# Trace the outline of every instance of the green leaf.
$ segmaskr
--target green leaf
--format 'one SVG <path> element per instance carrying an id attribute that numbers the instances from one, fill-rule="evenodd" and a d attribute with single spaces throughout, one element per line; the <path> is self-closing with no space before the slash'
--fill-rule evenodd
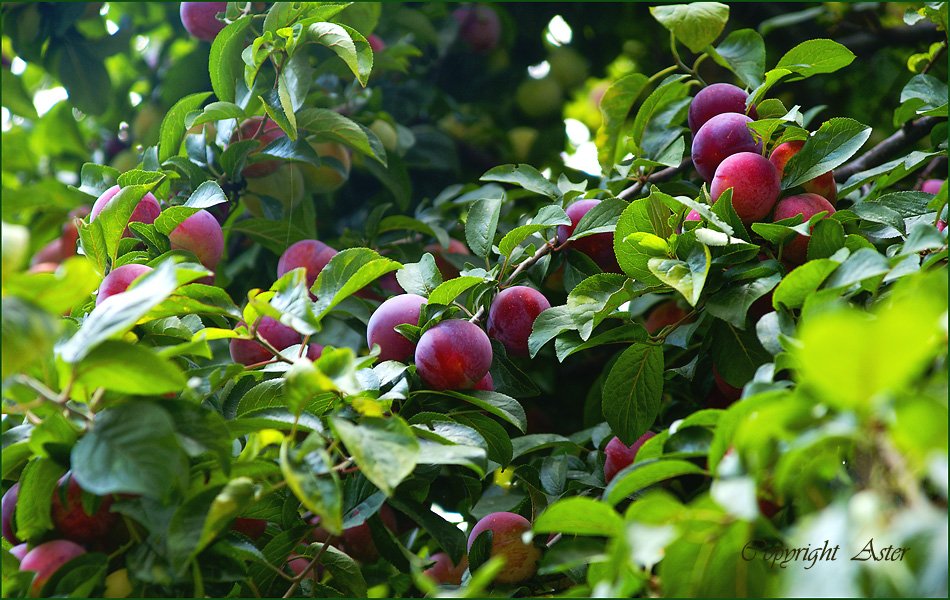
<path id="1" fill-rule="evenodd" d="M 746 102 L 746 107 L 757 105 L 767 92 L 767 91 L 793 73 L 788 69 L 782 69 L 776 68 L 770 70 L 765 73 L 764 81 L 750 93 L 749 97 Z"/>
<path id="2" fill-rule="evenodd" d="M 574 321 L 578 332 L 581 338 L 586 340 L 597 326 L 615 310 L 625 302 L 629 300 L 631 295 L 626 288 L 627 278 L 623 275 L 612 273 L 600 273 L 587 278 L 576 286 L 570 293 L 567 300 L 567 306 Z"/>
<path id="3" fill-rule="evenodd" d="M 615 230 L 617 221 L 628 205 L 625 201 L 617 198 L 608 198 L 593 206 L 579 221 L 573 233 L 568 239 L 573 240 L 600 233 L 612 232 Z"/>
<path id="4" fill-rule="evenodd" d="M 510 183 L 518 185 L 527 191 L 546 196 L 556 201 L 563 197 L 560 189 L 546 178 L 533 166 L 526 164 L 515 165 L 509 164 L 492 168 L 480 177 L 480 181 Z"/>
<path id="5" fill-rule="evenodd" d="M 443 282 L 429 295 L 429 303 L 434 304 L 449 305 L 461 294 L 484 281 L 484 278 L 472 276 L 463 276 Z"/>
<path id="6" fill-rule="evenodd" d="M 297 448 L 291 448 L 291 439 L 285 439 L 280 448 L 280 463 L 281 471 L 290 489 L 305 507 L 320 517 L 320 525 L 333 535 L 342 534 L 342 510 L 343 496 L 341 483 L 330 456 L 324 447 L 324 442 L 319 434 L 313 433 Z"/>
<path id="7" fill-rule="evenodd" d="M 562 533 L 566 535 L 584 535 L 614 537 L 623 531 L 623 518 L 611 507 L 594 499 L 585 497 L 573 497 L 560 500 L 547 507 L 537 518 L 532 527 L 533 531 L 540 533 Z"/>
<path id="8" fill-rule="evenodd" d="M 149 402 L 139 401 L 107 409 L 96 414 L 94 426 L 72 449 L 71 460 L 73 475 L 84 490 L 102 496 L 115 493 L 138 494 L 155 499 L 164 499 L 180 484 L 182 476 L 187 474 L 187 458 L 178 443 L 173 420 L 167 411 Z"/>
<path id="9" fill-rule="evenodd" d="M 200 210 L 228 202 L 228 198 L 218 184 L 213 181 L 205 181 L 195 190 L 184 204 L 167 208 L 157 217 L 154 223 L 155 229 L 167 236 L 185 220 Z"/>
<path id="10" fill-rule="evenodd" d="M 446 391 L 439 394 L 463 400 L 510 423 L 523 432 L 527 429 L 527 422 L 523 407 L 515 399 L 501 393 L 490 391 L 478 391 L 464 392 Z"/>
<path id="11" fill-rule="evenodd" d="M 2 377 L 5 379 L 14 373 L 28 371 L 31 366 L 38 365 L 48 357 L 62 329 L 62 320 L 55 318 L 46 311 L 32 303 L 14 296 L 4 296 L 0 316 L 2 320 L 2 351 L 0 355 L 2 362 Z"/>
<path id="12" fill-rule="evenodd" d="M 57 38 L 58 44 L 54 41 L 49 46 L 56 49 L 53 58 L 59 78 L 68 93 L 70 103 L 76 108 L 89 115 L 102 115 L 109 108 L 112 90 L 109 73 L 101 57 L 96 54 L 95 49 L 83 36 L 76 34 Z"/>
<path id="13" fill-rule="evenodd" d="M 508 257 L 527 237 L 559 225 L 570 225 L 571 221 L 562 208 L 556 205 L 545 205 L 531 221 L 531 223 L 515 227 L 504 236 L 498 245 L 500 255 Z"/>
<path id="14" fill-rule="evenodd" d="M 396 487 L 414 470 L 419 458 L 420 448 L 410 426 L 401 418 L 397 416 L 386 418 L 365 418 L 357 425 L 340 418 L 332 418 L 330 422 L 333 431 L 342 442 L 359 467 L 362 474 L 388 496 L 392 495 Z"/>
<path id="15" fill-rule="evenodd" d="M 600 102 L 600 109 L 602 117 L 602 123 L 596 134 L 596 143 L 598 150 L 598 160 L 604 172 L 608 172 L 615 164 L 618 159 L 622 128 L 633 105 L 648 82 L 648 77 L 640 73 L 632 73 L 622 77 L 614 82 L 607 88 Z"/>
<path id="16" fill-rule="evenodd" d="M 651 272 L 661 281 L 679 291 L 691 306 L 696 306 L 701 296 L 712 260 L 710 251 L 707 246 L 701 244 L 693 248 L 687 260 L 683 261 L 675 259 L 653 258 L 648 259 L 648 266 Z"/>
<path id="17" fill-rule="evenodd" d="M 871 135 L 871 128 L 852 119 L 840 117 L 835 117 L 825 122 L 805 143 L 801 150 L 790 158 L 783 171 L 782 188 L 787 189 L 800 185 L 843 164 L 861 148 Z"/>
<path id="18" fill-rule="evenodd" d="M 186 96 L 177 102 L 168 110 L 161 124 L 158 152 L 158 160 L 162 162 L 173 156 L 177 155 L 186 133 L 185 120 L 188 114 L 198 109 L 211 94 L 209 91 Z"/>
<path id="19" fill-rule="evenodd" d="M 603 494 L 604 501 L 610 506 L 614 506 L 630 496 L 652 485 L 678 476 L 704 473 L 703 469 L 690 462 L 679 460 L 658 460 L 650 462 L 639 462 L 619 472 L 608 485 Z"/>
<path id="20" fill-rule="evenodd" d="M 210 122 L 223 121 L 221 120 L 234 119 L 243 120 L 246 116 L 245 112 L 242 108 L 231 102 L 218 101 L 210 103 L 201 110 L 187 114 L 184 125 L 186 129 L 190 129 L 195 126 Z"/>
<path id="21" fill-rule="evenodd" d="M 731 32 L 710 54 L 715 62 L 736 74 L 745 85 L 751 88 L 755 88 L 763 82 L 766 56 L 764 40 L 758 32 L 752 29 L 742 29 Z"/>
<path id="22" fill-rule="evenodd" d="M 798 79 L 806 78 L 813 75 L 831 73 L 847 66 L 855 59 L 855 55 L 844 46 L 832 40 L 826 39 L 812 39 L 799 44 L 787 52 L 776 65 L 776 69 L 786 69 L 798 75 Z"/>
<path id="23" fill-rule="evenodd" d="M 180 369 L 172 362 L 161 358 L 153 351 L 142 345 L 128 343 L 121 341 L 105 341 L 86 355 L 75 367 L 76 383 L 92 390 L 100 387 L 104 389 L 127 394 L 154 395 L 180 391 L 186 386 L 186 378 Z"/>
<path id="24" fill-rule="evenodd" d="M 311 237 L 309 233 L 292 222 L 260 218 L 238 220 L 230 228 L 231 233 L 243 233 L 278 256 L 282 254 L 289 245 Z"/>
<path id="25" fill-rule="evenodd" d="M 653 159 L 658 158 L 658 153 L 649 152 L 646 136 L 649 125 L 656 120 L 675 102 L 686 97 L 689 89 L 684 81 L 688 76 L 684 74 L 668 76 L 643 102 L 637 112 L 630 130 L 629 134 L 635 146 L 635 153 Z M 657 152 L 662 149 L 656 148 Z M 667 127 L 668 131 L 672 129 Z"/>
<path id="26" fill-rule="evenodd" d="M 64 474 L 64 469 L 52 459 L 36 457 L 29 461 L 24 469 L 20 478 L 20 488 L 15 514 L 17 537 L 22 540 L 35 540 L 54 527 L 50 511 L 51 501 L 57 487 L 58 480 Z"/>
<path id="27" fill-rule="evenodd" d="M 491 251 L 498 223 L 501 206 L 505 199 L 505 193 L 499 190 L 498 192 L 476 200 L 469 211 L 465 225 L 466 238 L 467 244 L 476 256 L 487 257 Z"/>
<path id="28" fill-rule="evenodd" d="M 651 427 L 659 413 L 663 384 L 663 370 L 664 366 L 663 351 L 660 346 L 639 343 L 631 346 L 622 353 L 612 367 L 604 383 L 602 393 L 602 408 L 604 416 L 612 431 L 625 443 L 630 444 Z"/>
<path id="29" fill-rule="evenodd" d="M 388 501 L 393 507 L 419 525 L 434 539 L 438 542 L 440 547 L 452 558 L 454 564 L 458 564 L 465 554 L 466 546 L 466 537 L 458 528 L 456 524 L 452 523 L 418 503 L 405 498 L 392 497 Z"/>
<path id="30" fill-rule="evenodd" d="M 567 306 L 555 306 L 545 310 L 535 319 L 528 342 L 530 355 L 532 359 L 542 347 L 561 333 L 567 331 L 576 330 L 576 325 L 570 310 Z"/>
<path id="31" fill-rule="evenodd" d="M 839 266 L 839 262 L 831 259 L 820 259 L 810 261 L 798 267 L 789 273 L 774 290 L 773 297 L 773 306 L 777 308 L 782 305 L 792 309 L 801 307 L 808 296 L 815 292 L 818 288 Z"/>
<path id="32" fill-rule="evenodd" d="M 891 270 L 887 258 L 872 248 L 861 248 L 851 254 L 824 282 L 823 289 L 843 289 L 862 282 L 870 278 L 882 275 Z"/>
<path id="33" fill-rule="evenodd" d="M 437 267 L 434 257 L 427 252 L 422 255 L 418 263 L 408 263 L 396 272 L 396 278 L 401 287 L 408 293 L 420 295 L 426 297 L 442 283 L 442 276 Z"/>
<path id="34" fill-rule="evenodd" d="M 651 15 L 673 34 L 677 40 L 685 45 L 694 53 L 698 53 L 715 40 L 723 30 L 729 17 L 729 9 L 727 5 L 714 2 L 697 2 L 689 4 L 669 5 L 658 6 L 649 8 Z"/>
<path id="35" fill-rule="evenodd" d="M 319 22 L 308 25 L 306 32 L 307 41 L 317 43 L 327 47 L 339 56 L 350 69 L 364 88 L 367 84 L 373 66 L 373 52 L 365 37 L 357 31 L 345 25 L 326 22 Z"/>
<path id="36" fill-rule="evenodd" d="M 209 60 L 209 73 L 215 96 L 222 102 L 236 102 L 236 89 L 235 82 L 240 81 L 244 70 L 244 65 L 241 55 L 245 46 L 245 29 L 251 24 L 252 18 L 240 18 L 225 26 L 223 30 L 218 33 L 212 43 Z"/>
<path id="37" fill-rule="evenodd" d="M 815 227 L 812 231 L 807 250 L 807 259 L 812 260 L 831 257 L 836 252 L 840 249 L 845 246 L 845 236 L 843 227 L 840 222 L 834 219 L 822 219 Z"/>
<path id="38" fill-rule="evenodd" d="M 482 436 L 486 443 L 487 457 L 505 468 L 513 459 L 513 449 L 510 437 L 502 425 L 490 417 L 478 413 L 470 412 L 453 414 L 452 417 L 455 421 L 473 428 Z"/>
<path id="39" fill-rule="evenodd" d="M 754 330 L 743 331 L 724 321 L 716 320 L 710 331 L 712 342 L 710 351 L 714 365 L 722 378 L 729 384 L 735 387 L 743 387 L 754 375 L 759 366 L 772 360 L 772 356 L 762 347 Z"/>
<path id="40" fill-rule="evenodd" d="M 78 331 L 57 350 L 66 363 L 78 363 L 102 342 L 111 337 L 129 330 L 147 313 L 171 294 L 178 285 L 175 265 L 170 261 L 165 261 L 153 271 L 145 275 L 136 285 L 125 292 L 110 297 L 100 304 L 86 317 Z"/>
<path id="41" fill-rule="evenodd" d="M 741 329 L 745 328 L 746 317 L 749 309 L 752 304 L 775 288 L 783 278 L 778 272 L 767 276 L 755 279 L 749 282 L 727 286 L 711 296 L 706 303 L 706 307 L 710 314 L 725 321 Z"/>
<path id="42" fill-rule="evenodd" d="M 374 251 L 366 248 L 350 248 L 340 252 L 333 257 L 320 273 L 310 290 L 317 296 L 315 309 L 320 320 L 346 298 L 369 284 L 388 272 L 394 271 L 401 267 L 400 263 L 381 256 Z"/>
<path id="43" fill-rule="evenodd" d="M 387 163 L 386 152 L 377 136 L 370 130 L 361 126 L 352 120 L 332 110 L 320 108 L 304 108 L 296 114 L 297 128 L 312 133 L 314 141 L 321 142 L 335 142 L 343 144 L 375 160 L 385 166 Z"/>

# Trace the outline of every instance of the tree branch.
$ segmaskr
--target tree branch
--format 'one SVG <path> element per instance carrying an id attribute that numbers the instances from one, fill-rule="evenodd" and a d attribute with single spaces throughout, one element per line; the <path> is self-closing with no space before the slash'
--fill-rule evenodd
<path id="1" fill-rule="evenodd" d="M 834 170 L 834 177 L 836 181 L 843 182 L 853 175 L 857 173 L 882 164 L 893 154 L 901 150 L 908 148 L 927 135 L 940 120 L 935 117 L 924 117 L 915 121 L 908 122 L 899 130 L 876 145 L 858 158 Z"/>
<path id="2" fill-rule="evenodd" d="M 666 168 L 638 181 L 629 187 L 618 193 L 617 198 L 625 199 L 637 195 L 647 183 L 655 183 L 667 181 L 688 168 L 692 165 L 692 160 L 686 157 L 678 166 Z"/>

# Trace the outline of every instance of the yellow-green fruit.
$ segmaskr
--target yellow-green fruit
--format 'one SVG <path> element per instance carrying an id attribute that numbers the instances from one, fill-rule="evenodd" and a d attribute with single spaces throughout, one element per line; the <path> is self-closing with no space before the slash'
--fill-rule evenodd
<path id="1" fill-rule="evenodd" d="M 385 149 L 389 152 L 395 151 L 398 146 L 398 134 L 395 128 L 388 122 L 381 119 L 377 119 L 369 127 L 379 138 Z"/>
<path id="2" fill-rule="evenodd" d="M 116 154 L 111 163 L 111 166 L 122 173 L 135 169 L 139 163 L 139 158 L 137 153 L 129 149 L 125 149 Z"/>
<path id="3" fill-rule="evenodd" d="M 293 206 L 299 204 L 306 196 L 309 190 L 305 180 L 303 163 L 284 163 L 274 172 L 264 176 L 247 180 L 247 188 L 248 196 L 245 196 L 245 203 L 253 213 L 253 202 L 250 196 L 268 196 L 279 200 L 286 206 Z"/>
<path id="4" fill-rule="evenodd" d="M 106 598 L 127 598 L 132 592 L 132 586 L 130 582 L 127 569 L 123 568 L 113 572 L 106 576 L 105 581 L 105 589 L 103 595 Z"/>
<path id="5" fill-rule="evenodd" d="M 538 129 L 530 127 L 519 126 L 514 128 L 509 131 L 508 136 L 513 152 L 514 158 L 520 162 L 526 162 L 539 135 Z"/>
<path id="6" fill-rule="evenodd" d="M 29 245 L 29 230 L 24 226 L 10 224 L 2 222 L 2 274 L 4 278 L 7 274 L 19 271 L 26 261 L 28 255 Z"/>
<path id="7" fill-rule="evenodd" d="M 539 80 L 529 79 L 520 84 L 516 91 L 516 102 L 520 110 L 527 116 L 533 118 L 541 118 L 550 116 L 557 113 L 560 109 L 563 101 L 562 90 L 558 82 L 551 77 L 547 77 Z"/>
<path id="8" fill-rule="evenodd" d="M 164 116 L 160 108 L 152 104 L 148 104 L 141 107 L 133 120 L 131 127 L 131 131 L 134 142 L 147 146 L 153 145 L 158 142 L 161 123 Z"/>
<path id="9" fill-rule="evenodd" d="M 580 85 L 588 78 L 588 64 L 585 58 L 575 50 L 565 47 L 553 49 L 548 58 L 551 70 L 551 74 L 560 85 L 567 89 Z"/>
<path id="10" fill-rule="evenodd" d="M 348 179 L 351 166 L 351 161 L 349 150 L 341 144 L 331 142 L 317 143 L 310 141 L 311 145 L 324 164 L 319 167 L 307 164 L 300 164 L 299 168 L 302 173 L 308 193 L 330 193 L 340 188 Z"/>

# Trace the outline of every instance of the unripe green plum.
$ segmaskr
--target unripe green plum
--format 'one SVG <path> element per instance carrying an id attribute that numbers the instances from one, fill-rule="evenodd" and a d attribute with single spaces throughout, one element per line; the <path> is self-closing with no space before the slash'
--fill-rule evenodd
<path id="1" fill-rule="evenodd" d="M 303 175 L 307 191 L 311 193 L 332 193 L 341 187 L 348 180 L 351 168 L 351 158 L 349 149 L 340 144 L 331 142 L 316 142 L 310 141 L 311 145 L 318 156 L 325 163 L 318 167 L 311 164 L 301 164 L 300 168 Z"/>
<path id="2" fill-rule="evenodd" d="M 496 512 L 488 515 L 479 520 L 472 529 L 469 535 L 467 547 L 470 553 L 477 537 L 484 531 L 492 531 L 491 557 L 500 556 L 505 557 L 505 566 L 495 578 L 496 582 L 504 584 L 516 584 L 526 581 L 536 574 L 542 551 L 532 544 L 523 542 L 522 535 L 531 530 L 531 523 L 520 515 L 508 512 Z"/>
<path id="3" fill-rule="evenodd" d="M 625 445 L 618 437 L 613 437 L 608 443 L 605 448 L 604 476 L 607 483 L 611 482 L 617 473 L 633 463 L 640 448 L 650 439 L 656 435 L 652 432 L 648 431 L 639 437 L 634 443 L 629 446 Z"/>
<path id="4" fill-rule="evenodd" d="M 394 126 L 388 122 L 382 119 L 376 119 L 369 127 L 379 138 L 383 146 L 388 152 L 392 152 L 396 150 L 398 146 L 398 134 Z"/>
<path id="5" fill-rule="evenodd" d="M 501 22 L 497 13 L 491 6 L 480 4 L 461 6 L 451 14 L 458 24 L 459 37 L 476 52 L 485 54 L 497 47 L 501 36 Z"/>
<path id="6" fill-rule="evenodd" d="M 216 14 L 226 12 L 227 2 L 181 2 L 180 11 L 180 16 L 182 24 L 189 34 L 200 40 L 209 42 L 213 41 L 218 33 L 225 27 L 225 23 L 216 18 Z"/>
<path id="7" fill-rule="evenodd" d="M 746 102 L 749 96 L 744 90 L 733 85 L 725 83 L 717 83 L 708 86 L 699 91 L 691 102 L 688 113 L 688 125 L 694 135 L 712 117 L 725 113 L 733 113 L 746 114 Z M 757 118 L 755 107 L 752 107 L 748 114 L 753 120 Z"/>
<path id="8" fill-rule="evenodd" d="M 374 344 L 380 347 L 379 361 L 393 360 L 405 362 L 412 358 L 415 348 L 415 344 L 395 330 L 396 326 L 404 324 L 417 325 L 422 307 L 426 302 L 426 298 L 413 294 L 401 294 L 384 301 L 372 314 L 367 325 L 367 344 L 371 349 Z"/>
<path id="9" fill-rule="evenodd" d="M 114 527 L 120 515 L 110 512 L 112 498 L 107 496 L 100 499 L 97 510 L 91 514 L 86 513 L 83 506 L 82 499 L 83 491 L 74 478 L 68 474 L 60 479 L 52 499 L 51 514 L 54 526 L 59 533 L 65 538 L 80 543 L 88 543 L 105 538 Z"/>
<path id="10" fill-rule="evenodd" d="M 458 565 L 454 564 L 448 554 L 444 552 L 438 552 L 429 557 L 429 561 L 434 561 L 433 565 L 424 571 L 424 574 L 435 580 L 437 583 L 445 585 L 460 585 L 464 573 L 468 564 L 467 557 L 463 556 Z"/>
<path id="11" fill-rule="evenodd" d="M 605 272 L 621 273 L 614 250 L 614 235 L 611 231 L 586 236 L 570 242 L 570 246 L 588 256 Z M 557 236 L 559 244 L 565 244 L 574 232 L 582 217 L 601 201 L 591 198 L 574 202 L 565 211 L 572 222 L 571 226 L 559 225 L 557 229 Z"/>
<path id="12" fill-rule="evenodd" d="M 558 114 L 563 103 L 563 92 L 559 83 L 552 77 L 547 77 L 543 79 L 527 79 L 518 86 L 515 93 L 515 100 L 518 107 L 528 118 L 540 119 Z"/>
<path id="13" fill-rule="evenodd" d="M 129 577 L 127 568 L 121 568 L 107 575 L 105 579 L 105 588 L 103 594 L 103 598 L 127 598 L 132 594 L 133 590 Z"/>
<path id="14" fill-rule="evenodd" d="M 161 210 L 160 204 L 153 194 L 149 192 L 144 195 L 134 209 L 128 221 L 149 224 L 153 223 L 160 214 Z M 101 194 L 94 203 L 89 215 L 90 222 L 96 219 L 99 214 L 112 202 L 114 198 L 120 191 L 120 186 L 114 185 Z M 133 237 L 133 234 L 127 226 L 123 233 L 123 237 Z"/>
<path id="15" fill-rule="evenodd" d="M 801 214 L 806 222 L 813 216 L 821 212 L 827 212 L 825 218 L 835 213 L 835 208 L 824 198 L 814 193 L 805 193 L 782 199 L 775 207 L 774 216 L 775 222 Z M 806 261 L 809 238 L 802 235 L 797 235 L 784 245 L 782 252 L 782 258 L 792 264 L 801 264 Z"/>
<path id="16" fill-rule="evenodd" d="M 97 306 L 110 297 L 125 292 L 136 279 L 147 274 L 154 269 L 145 265 L 131 263 L 131 264 L 122 265 L 114 269 L 105 277 L 100 285 L 96 300 Z"/>
<path id="17" fill-rule="evenodd" d="M 510 355 L 528 356 L 528 341 L 535 319 L 545 310 L 551 307 L 550 303 L 541 292 L 526 286 L 514 286 L 503 290 L 497 295 L 490 306 L 487 324 L 488 335 L 502 343 Z"/>
<path id="18" fill-rule="evenodd" d="M 832 170 L 802 184 L 804 191 L 821 195 L 834 206 L 837 198 L 837 189 Z M 784 173 L 784 168 L 788 160 L 800 151 L 806 142 L 798 140 L 783 143 L 777 146 L 772 152 L 769 159 L 778 171 L 780 178 Z"/>
<path id="19" fill-rule="evenodd" d="M 453 390 L 472 389 L 488 372 L 491 366 L 493 355 L 490 340 L 483 330 L 473 323 L 464 320 L 451 319 L 442 322 L 427 330 L 421 337 L 415 350 L 415 362 L 418 373 L 424 382 L 433 389 L 442 390 Z"/>
<path id="20" fill-rule="evenodd" d="M 759 154 L 748 152 L 739 152 L 724 159 L 717 168 L 708 192 L 714 204 L 727 189 L 732 188 L 732 202 L 735 212 L 744 223 L 748 224 L 761 221 L 770 214 L 781 191 L 780 173 L 773 164 Z"/>
<path id="21" fill-rule="evenodd" d="M 280 351 L 301 342 L 301 337 L 299 333 L 291 328 L 270 317 L 264 316 L 257 321 L 257 331 L 271 346 Z M 273 354 L 256 340 L 251 340 L 232 338 L 230 342 L 230 354 L 234 362 L 249 366 L 261 363 L 273 358 Z M 247 326 L 243 322 L 237 326 Z"/>
<path id="22" fill-rule="evenodd" d="M 691 153 L 692 162 L 700 176 L 707 181 L 711 181 L 720 163 L 731 155 L 741 152 L 761 153 L 761 144 L 756 142 L 747 126 L 753 120 L 746 115 L 735 113 L 723 113 L 710 118 L 698 131 L 693 139 Z"/>
<path id="23" fill-rule="evenodd" d="M 39 595 L 44 585 L 61 567 L 74 558 L 86 553 L 85 549 L 73 542 L 66 540 L 56 540 L 46 542 L 37 546 L 28 552 L 20 562 L 20 571 L 31 571 L 36 572 L 31 587 L 31 595 L 35 597 Z"/>
<path id="24" fill-rule="evenodd" d="M 512 148 L 514 158 L 520 162 L 528 161 L 532 149 L 539 136 L 539 132 L 536 128 L 520 126 L 511 129 L 508 133 L 508 138 Z"/>
<path id="25" fill-rule="evenodd" d="M 3 221 L 2 226 L 2 272 L 4 277 L 8 274 L 19 270 L 25 265 L 29 250 L 30 236 L 29 230 L 25 226 L 9 224 Z M 58 255 L 58 247 L 56 251 Z"/>
<path id="26" fill-rule="evenodd" d="M 582 84 L 588 77 L 588 62 L 581 54 L 572 48 L 566 47 L 557 47 L 550 52 L 548 58 L 552 77 L 565 89 L 570 89 Z"/>
<path id="27" fill-rule="evenodd" d="M 278 139 L 287 135 L 275 121 L 263 116 L 254 116 L 242 122 L 239 128 L 232 134 L 231 143 L 239 141 L 256 139 L 258 143 L 257 147 L 248 154 L 248 159 L 256 155 L 273 142 Z M 249 164 L 243 169 L 242 174 L 245 178 L 259 178 L 274 173 L 281 165 L 281 161 L 274 159 L 269 159 Z"/>
<path id="28" fill-rule="evenodd" d="M 319 274 L 323 269 L 338 252 L 319 240 L 301 240 L 288 247 L 281 256 L 278 262 L 277 277 L 280 278 L 290 271 L 297 268 L 305 268 L 308 289 L 312 287 Z"/>
<path id="29" fill-rule="evenodd" d="M 189 251 L 195 255 L 203 266 L 213 271 L 217 266 L 222 256 L 224 249 L 224 241 L 222 228 L 215 217 L 204 209 L 198 211 L 183 221 L 169 234 L 171 248 Z"/>

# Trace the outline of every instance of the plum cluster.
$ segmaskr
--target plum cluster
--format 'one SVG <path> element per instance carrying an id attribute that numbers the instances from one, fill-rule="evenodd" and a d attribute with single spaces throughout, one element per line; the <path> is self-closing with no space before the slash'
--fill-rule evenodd
<path id="1" fill-rule="evenodd" d="M 837 191 L 832 172 L 826 172 L 803 184 L 803 192 L 781 198 L 781 179 L 788 160 L 802 149 L 806 142 L 800 140 L 785 142 L 775 147 L 768 158 L 764 158 L 762 142 L 756 140 L 748 126 L 757 117 L 754 105 L 747 107 L 748 94 L 732 84 L 718 83 L 704 88 L 692 100 L 688 114 L 688 123 L 693 133 L 692 160 L 696 171 L 708 183 L 711 201 L 715 203 L 727 189 L 732 189 L 732 203 L 737 215 L 746 224 L 765 221 L 771 214 L 773 222 L 801 215 L 806 221 L 818 213 L 834 214 Z M 783 257 L 788 264 L 796 265 L 805 262 L 808 238 L 799 234 L 783 246 Z M 687 220 L 699 220 L 700 216 L 694 211 L 687 215 Z"/>

